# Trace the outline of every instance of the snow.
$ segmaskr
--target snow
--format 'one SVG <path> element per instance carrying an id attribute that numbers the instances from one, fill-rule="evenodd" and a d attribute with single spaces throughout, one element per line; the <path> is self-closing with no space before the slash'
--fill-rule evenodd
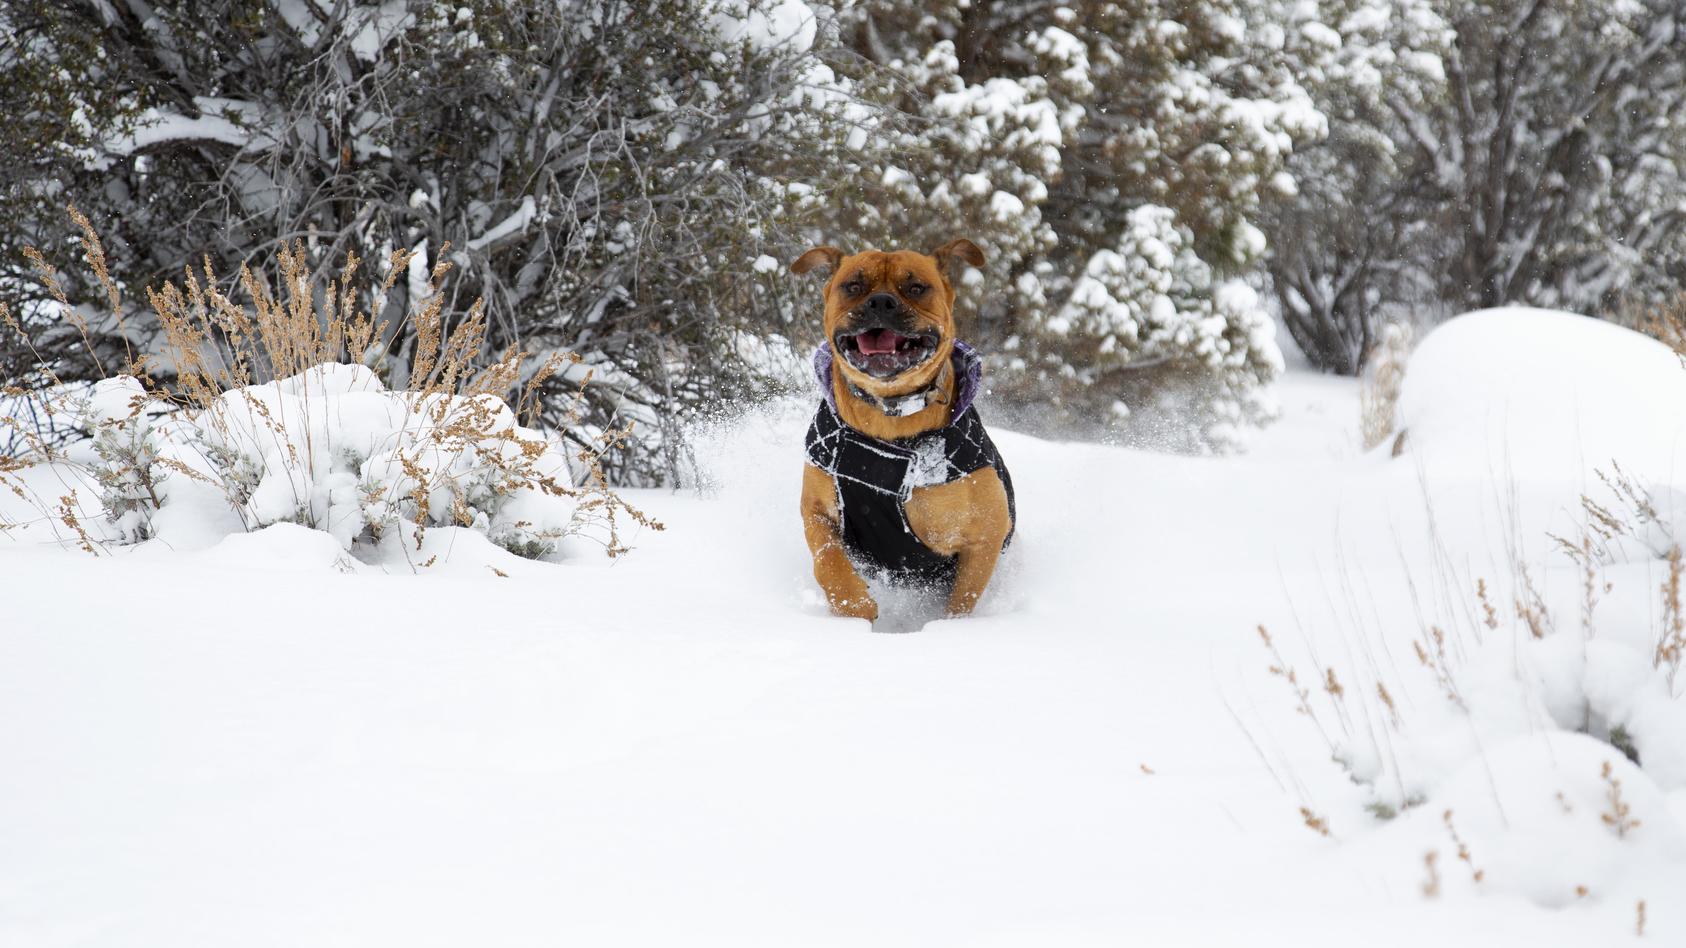
<path id="1" fill-rule="evenodd" d="M 741 0 L 723 0 L 713 14 L 714 27 L 727 42 L 742 42 L 758 50 L 786 49 L 795 52 L 805 52 L 812 47 L 817 35 L 818 25 L 814 13 L 803 0 L 778 0 L 752 5 Z"/>
<path id="2" fill-rule="evenodd" d="M 152 400 L 136 379 L 119 376 L 96 383 L 71 409 L 92 438 L 87 474 L 100 483 L 78 495 L 113 513 L 109 530 L 99 522 L 99 506 L 82 514 L 96 540 L 127 545 L 143 539 L 172 550 L 197 550 L 217 544 L 231 534 L 289 522 L 324 529 L 344 551 L 374 563 L 391 557 L 408 558 L 397 536 L 418 536 L 428 527 L 470 526 L 504 548 L 534 556 L 556 553 L 558 540 L 585 527 L 563 450 L 539 432 L 519 426 L 509 406 L 493 395 L 390 392 L 366 366 L 327 364 L 279 381 L 225 391 L 203 409 L 172 409 Z"/>
<path id="3" fill-rule="evenodd" d="M 376 62 L 385 46 L 414 24 L 414 15 L 408 11 L 406 0 L 388 0 L 372 8 L 358 11 L 353 14 L 350 47 L 357 58 L 370 62 Z"/>
<path id="4" fill-rule="evenodd" d="M 524 231 L 538 214 L 538 208 L 532 196 L 528 195 L 523 197 L 517 209 L 497 224 L 479 236 L 468 241 L 468 249 L 477 251 L 493 245 L 507 236 Z"/>
<path id="5" fill-rule="evenodd" d="M 137 119 L 133 130 L 105 142 L 105 150 L 116 155 L 128 155 L 152 146 L 173 141 L 211 141 L 242 148 L 252 142 L 252 133 L 225 116 L 209 112 L 195 117 L 147 109 Z"/>
<path id="6" fill-rule="evenodd" d="M 152 545 L 100 557 L 40 546 L 34 529 L 0 551 L 7 605 L 0 661 L 0 943 L 26 945 L 377 944 L 558 944 L 1564 946 L 1626 943 L 1646 902 L 1646 944 L 1686 943 L 1686 840 L 1679 704 L 1638 647 L 1647 643 L 1666 566 L 1641 550 L 1608 564 L 1590 637 L 1579 626 L 1580 569 L 1547 555 L 1546 527 L 1570 531 L 1587 470 L 1613 457 L 1679 490 L 1672 454 L 1682 380 L 1640 336 L 1562 314 L 1511 310 L 1462 316 L 1426 336 L 1406 372 L 1403 455 L 1360 450 L 1356 383 L 1291 371 L 1275 384 L 1283 418 L 1233 458 L 1193 458 L 1047 440 L 991 424 L 1018 490 L 1019 533 L 978 616 L 925 622 L 918 602 L 897 600 L 877 628 L 825 614 L 795 515 L 807 399 L 775 402 L 699 433 L 704 490 L 627 492 L 668 526 L 613 563 L 576 549 L 560 564 L 514 558 L 472 530 L 428 530 L 440 568 L 414 576 L 401 560 L 359 561 L 323 532 L 290 523 L 226 535 L 197 552 Z M 1537 640 L 1512 617 L 1508 542 L 1520 533 L 1558 628 Z M 1462 712 L 1411 654 L 1429 621 L 1445 623 Z M 1384 821 L 1365 807 L 1383 801 L 1389 781 L 1353 782 L 1373 770 L 1406 780 L 1425 799 Z M 1309 719 L 1259 641 L 1260 623 L 1311 690 Z M 1475 576 L 1485 577 L 1503 617 L 1489 629 L 1472 601 Z M 1630 723 L 1641 767 L 1600 739 L 1619 719 Z M 1615 780 L 1627 809 L 1625 833 L 1605 820 Z M 1372 696 L 1383 681 L 1399 701 L 1399 725 Z M 1320 688 L 1327 667 L 1347 686 L 1341 703 Z M 349 399 L 360 372 L 319 382 Z M 1496 469 L 1488 447 L 1507 440 L 1513 464 Z M 1440 882 L 1424 896 L 1429 850 Z M 1601 720 L 1575 734 L 1588 704 Z"/>
<path id="7" fill-rule="evenodd" d="M 1686 475 L 1686 376 L 1676 355 L 1664 345 L 1603 321 L 1559 312 L 1516 307 L 1472 313 L 1450 322 L 1427 338 L 1413 358 L 1399 408 L 1415 448 L 1434 463 L 1468 464 L 1477 460 L 1543 477 L 1559 471 L 1567 478 L 1591 480 L 1593 467 L 1607 467 L 1613 458 L 1647 480 L 1668 480 Z"/>

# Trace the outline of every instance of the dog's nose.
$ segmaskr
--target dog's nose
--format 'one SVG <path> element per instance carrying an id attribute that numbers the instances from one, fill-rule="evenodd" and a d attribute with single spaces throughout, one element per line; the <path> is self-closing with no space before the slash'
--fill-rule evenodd
<path id="1" fill-rule="evenodd" d="M 874 315 L 888 315 L 894 313 L 900 306 L 899 302 L 894 295 L 887 293 L 877 293 L 869 297 L 865 304 L 865 311 Z"/>

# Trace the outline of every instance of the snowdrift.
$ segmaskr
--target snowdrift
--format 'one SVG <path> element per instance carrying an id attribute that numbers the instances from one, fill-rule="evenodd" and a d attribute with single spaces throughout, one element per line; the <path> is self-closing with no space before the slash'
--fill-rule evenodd
<path id="1" fill-rule="evenodd" d="M 1281 385 L 1285 417 L 1246 456 L 1196 458 L 1041 440 L 990 422 L 1019 492 L 1020 534 L 978 616 L 887 629 L 830 617 L 815 586 L 797 515 L 801 438 L 814 402 L 796 399 L 696 433 L 706 490 L 628 492 L 669 525 L 624 559 L 517 560 L 470 527 L 431 526 L 414 558 L 458 570 L 370 566 L 361 534 L 284 520 L 246 534 L 244 517 L 364 518 L 343 488 L 410 478 L 404 462 L 453 473 L 463 454 L 431 453 L 430 415 L 348 373 L 240 394 L 224 427 L 254 474 L 250 496 L 213 522 L 181 478 L 153 519 L 160 538 L 214 523 L 198 553 L 148 540 L 119 557 L 0 542 L 0 723 L 0 762 L 0 942 L 24 944 L 358 944 L 1251 945 L 1271 931 L 1298 945 L 1602 945 L 1631 936 L 1644 899 L 1647 944 L 1685 944 L 1686 748 L 1681 688 L 1656 655 L 1669 565 L 1655 536 L 1600 542 L 1586 566 L 1542 549 L 1550 540 L 1509 505 L 1554 512 L 1560 535 L 1578 542 L 1579 498 L 1612 459 L 1656 490 L 1673 486 L 1682 371 L 1646 339 L 1569 315 L 1510 310 L 1459 317 L 1427 337 L 1410 366 L 1399 416 L 1411 433 L 1403 456 L 1359 449 L 1357 388 L 1346 380 L 1290 374 Z M 263 447 L 263 411 L 295 419 L 300 436 Z M 103 417 L 137 422 L 117 391 Z M 482 507 L 487 527 L 530 515 Z M 408 480 L 384 495 L 406 509 Z M 1587 575 L 1597 601 L 1582 623 Z"/>
<path id="2" fill-rule="evenodd" d="M 1661 483 L 1686 477 L 1686 374 L 1677 355 L 1658 341 L 1604 321 L 1557 311 L 1513 307 L 1473 312 L 1453 319 L 1431 331 L 1410 358 L 1397 413 L 1408 438 L 1408 449 L 1431 464 L 1547 478 L 1584 474 L 1588 467 L 1608 467 L 1613 459 L 1637 477 Z"/>

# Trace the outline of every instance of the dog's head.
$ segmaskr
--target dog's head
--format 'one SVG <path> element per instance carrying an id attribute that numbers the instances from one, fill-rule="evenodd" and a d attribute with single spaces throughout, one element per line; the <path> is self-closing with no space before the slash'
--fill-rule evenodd
<path id="1" fill-rule="evenodd" d="M 836 247 L 824 246 L 808 250 L 790 265 L 798 275 L 824 266 L 831 273 L 824 292 L 824 328 L 835 355 L 834 364 L 852 384 L 878 397 L 893 397 L 929 386 L 951 354 L 955 333 L 952 307 L 955 297 L 953 282 L 960 265 L 982 266 L 983 254 L 971 241 L 958 238 L 927 254 L 910 251 L 867 251 L 847 256 Z"/>

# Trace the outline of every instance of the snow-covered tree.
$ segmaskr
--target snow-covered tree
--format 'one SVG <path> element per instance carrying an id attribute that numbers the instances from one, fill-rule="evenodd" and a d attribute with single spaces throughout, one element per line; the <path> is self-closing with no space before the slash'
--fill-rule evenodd
<path id="1" fill-rule="evenodd" d="M 1675 292 L 1686 273 L 1683 193 L 1686 183 L 1686 6 L 1672 0 L 1585 3 L 1568 0 L 1322 0 L 1297 7 L 1301 25 L 1287 34 L 1327 46 L 1327 54 L 1294 57 L 1313 66 L 1305 83 L 1331 121 L 1329 138 L 1319 146 L 1299 151 L 1289 164 L 1298 192 L 1268 215 L 1273 283 L 1287 325 L 1314 364 L 1342 373 L 1357 372 L 1389 308 L 1422 319 L 1515 301 L 1607 315 L 1631 300 L 1652 301 Z"/>
<path id="2" fill-rule="evenodd" d="M 1284 57 L 1249 40 L 1270 11 L 1256 0 L 1077 2 L 1030 0 L 867 0 L 850 9 L 856 49 L 923 85 L 934 74 L 944 83 L 925 111 L 939 140 L 952 103 L 966 102 L 963 120 L 982 113 L 980 153 L 1006 161 L 1007 143 L 1030 136 L 1057 147 L 1057 155 L 1019 165 L 1024 178 L 977 189 L 1006 223 L 1010 262 L 987 274 L 998 317 L 985 319 L 983 341 L 998 362 L 1002 386 L 1049 401 L 1081 427 L 1112 426 L 1136 405 L 1157 409 L 1131 423 L 1189 435 L 1170 440 L 1193 449 L 1221 446 L 1230 421 L 1263 418 L 1265 405 L 1251 395 L 1281 364 L 1267 314 L 1254 294 L 1236 281 L 1258 265 L 1265 245 L 1255 220 L 1296 144 L 1322 135 L 1324 124 Z M 962 158 L 912 171 L 923 189 L 967 187 Z M 892 203 L 879 217 L 918 219 L 917 208 Z M 1149 242 L 1166 250 L 1149 262 L 1133 255 Z M 1173 425 L 1160 408 L 1169 400 L 1183 409 Z M 979 242 L 994 252 L 988 230 Z"/>
<path id="3" fill-rule="evenodd" d="M 1045 285 L 1036 276 L 1048 270 L 1043 257 L 1055 247 L 1054 229 L 1041 210 L 1060 167 L 1061 146 L 1070 128 L 1053 101 L 1051 86 L 1059 80 L 1037 74 L 981 77 L 965 67 L 973 54 L 962 47 L 968 34 L 961 21 L 964 4 L 857 6 L 845 20 L 853 46 L 880 68 L 856 69 L 861 81 L 890 111 L 881 117 L 871 151 L 864 153 L 860 184 L 837 209 L 832 226 L 864 246 L 933 248 L 962 235 L 989 248 L 984 268 L 966 271 L 958 294 L 967 333 L 987 340 L 1008 338 L 1021 314 L 1046 308 Z M 911 38 L 941 36 L 927 45 Z"/>
<path id="4" fill-rule="evenodd" d="M 1440 222 L 1450 250 L 1437 274 L 1444 297 L 1467 308 L 1524 300 L 1598 313 L 1624 292 L 1677 286 L 1686 242 L 1682 241 L 1686 155 L 1686 6 L 1674 0 L 1624 0 L 1610 4 L 1562 0 L 1452 0 L 1445 5 L 1457 36 L 1446 61 L 1448 93 L 1433 111 L 1398 110 L 1424 172 L 1419 186 L 1441 211 Z"/>
<path id="5" fill-rule="evenodd" d="M 592 370 L 583 435 L 633 419 L 646 429 L 637 444 L 673 449 L 677 422 L 689 408 L 763 390 L 769 381 L 734 345 L 740 331 L 780 331 L 791 312 L 783 280 L 757 260 L 789 259 L 798 243 L 792 229 L 823 197 L 864 114 L 815 50 L 822 25 L 803 0 L 476 0 L 330 3 L 290 0 L 206 4 L 179 0 L 70 0 L 0 7 L 0 107 L 11 132 L 0 156 L 0 286 L 43 343 L 54 331 L 35 318 L 48 289 L 17 251 L 26 244 L 56 251 L 71 231 L 63 206 L 73 200 L 101 227 L 113 272 L 130 297 L 208 256 L 230 278 L 241 262 L 272 268 L 276 247 L 301 240 L 319 268 L 337 267 L 349 250 L 378 264 L 399 248 L 419 252 L 413 276 L 392 287 L 383 366 L 397 385 L 416 340 L 403 317 L 437 262 L 452 264 L 453 314 L 484 298 L 492 346 L 575 350 Z M 48 348 L 62 377 L 95 373 L 74 333 Z M 655 475 L 673 456 L 620 457 L 623 476 Z M 75 300 L 103 299 L 67 266 L 56 276 Z M 88 323 L 96 347 L 119 331 L 113 313 Z M 125 325 L 142 348 L 152 325 L 132 311 Z M 556 380 L 555 406 L 583 377 L 584 369 Z"/>
<path id="6" fill-rule="evenodd" d="M 1314 365 L 1344 374 L 1357 374 L 1389 313 L 1435 301 L 1436 289 L 1412 258 L 1433 251 L 1421 219 L 1423 207 L 1410 180 L 1416 165 L 1408 135 L 1396 116 L 1396 110 L 1418 112 L 1435 107 L 1445 92 L 1443 57 L 1453 37 L 1434 0 L 1322 0 L 1314 4 L 1294 4 L 1260 42 L 1280 47 L 1301 66 L 1302 81 L 1330 122 L 1326 138 L 1296 150 L 1287 163 L 1293 186 L 1269 203 L 1264 225 L 1271 244 L 1268 266 L 1281 318 L 1299 347 Z"/>

